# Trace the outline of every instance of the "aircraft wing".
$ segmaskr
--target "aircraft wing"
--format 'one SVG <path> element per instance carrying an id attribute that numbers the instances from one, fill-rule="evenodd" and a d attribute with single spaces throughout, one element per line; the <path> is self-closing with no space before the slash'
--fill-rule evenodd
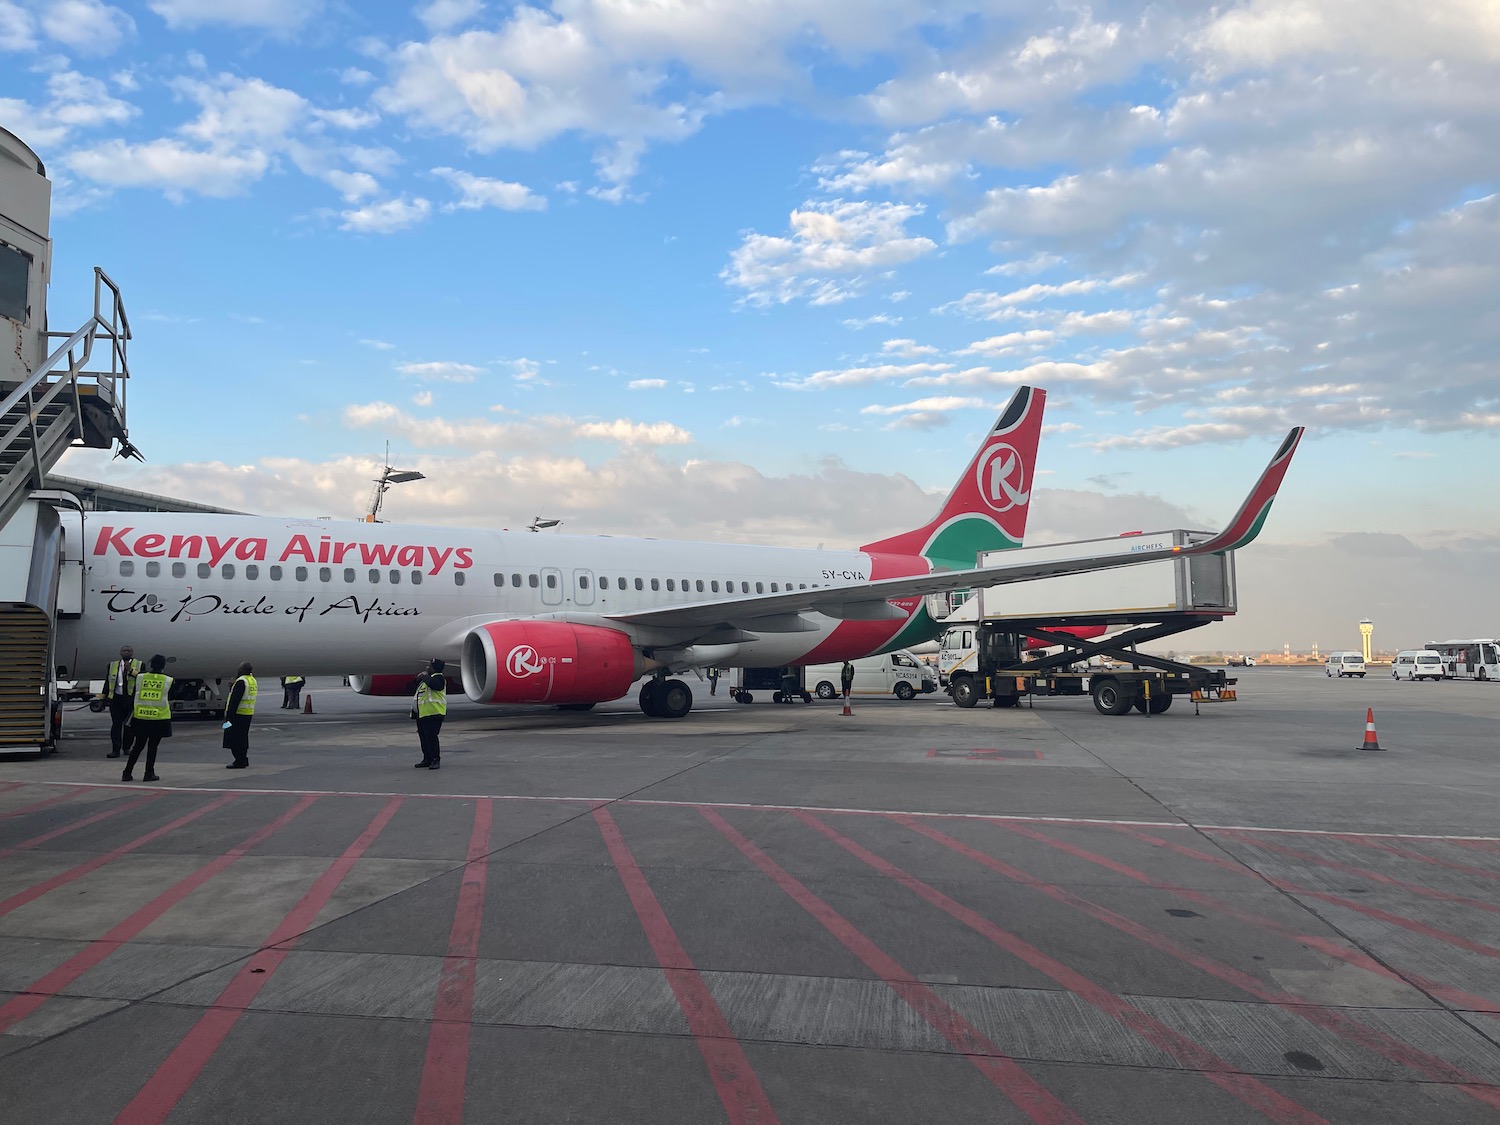
<path id="1" fill-rule="evenodd" d="M 1227 528 L 1201 543 L 1128 555 L 1086 556 L 1073 559 L 1009 563 L 963 570 L 934 571 L 927 574 L 769 594 L 717 599 L 662 608 L 606 615 L 607 619 L 633 625 L 670 630 L 698 631 L 726 627 L 757 632 L 807 632 L 815 627 L 798 616 L 808 611 L 843 620 L 894 620 L 906 618 L 907 612 L 889 604 L 893 600 L 1134 565 L 1166 559 L 1221 553 L 1248 545 L 1259 535 L 1305 428 L 1292 428 Z"/>

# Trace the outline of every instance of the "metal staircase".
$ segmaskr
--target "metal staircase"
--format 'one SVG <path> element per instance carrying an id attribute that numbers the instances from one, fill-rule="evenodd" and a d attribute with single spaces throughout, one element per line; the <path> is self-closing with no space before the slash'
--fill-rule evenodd
<path id="1" fill-rule="evenodd" d="M 74 333 L 47 332 L 48 341 L 62 340 L 40 366 L 20 383 L 0 383 L 0 506 L 0 527 L 6 524 L 34 490 L 43 488 L 46 475 L 70 445 L 106 449 L 118 443 L 120 456 L 140 456 L 129 441 L 126 420 L 126 391 L 129 375 L 126 346 L 132 334 L 117 285 L 96 266 L 93 316 Z M 97 351 L 108 354 L 97 370 L 87 370 Z"/>

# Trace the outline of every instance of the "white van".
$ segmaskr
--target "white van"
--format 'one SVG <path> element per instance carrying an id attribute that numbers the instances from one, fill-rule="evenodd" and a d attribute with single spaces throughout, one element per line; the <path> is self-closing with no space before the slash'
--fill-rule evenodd
<path id="1" fill-rule="evenodd" d="M 1366 674 L 1366 666 L 1362 653 L 1358 652 L 1343 651 L 1331 653 L 1328 657 L 1324 672 L 1329 677 L 1357 676 L 1363 679 Z"/>
<path id="2" fill-rule="evenodd" d="M 1405 650 L 1398 653 L 1392 667 L 1393 678 L 1410 680 L 1424 679 L 1441 680 L 1444 676 L 1444 669 L 1441 657 L 1438 653 L 1425 650 Z"/>
<path id="3" fill-rule="evenodd" d="M 855 673 L 850 695 L 894 695 L 899 699 L 908 700 L 920 693 L 935 693 L 938 689 L 937 673 L 906 649 L 852 661 Z M 806 666 L 804 683 L 822 699 L 833 699 L 841 696 L 841 677 L 842 661 Z"/>

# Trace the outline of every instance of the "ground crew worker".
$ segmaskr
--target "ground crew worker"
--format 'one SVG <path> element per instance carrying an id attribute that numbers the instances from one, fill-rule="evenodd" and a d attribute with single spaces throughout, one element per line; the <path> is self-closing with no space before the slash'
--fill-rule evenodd
<path id="1" fill-rule="evenodd" d="M 855 669 L 851 662 L 846 659 L 841 668 L 840 675 L 843 699 L 847 703 L 849 699 L 851 690 L 855 675 Z"/>
<path id="2" fill-rule="evenodd" d="M 118 660 L 109 663 L 104 684 L 103 697 L 107 700 L 111 719 L 110 737 L 111 750 L 106 757 L 113 758 L 121 757 L 122 749 L 127 749 L 130 741 L 128 730 L 132 714 L 137 678 L 141 670 L 141 663 L 133 658 L 133 647 L 127 644 L 120 647 Z"/>
<path id="3" fill-rule="evenodd" d="M 284 709 L 297 709 L 301 707 L 300 696 L 305 680 L 303 676 L 283 676 L 280 681 L 283 688 L 283 702 L 281 706 Z"/>
<path id="4" fill-rule="evenodd" d="M 137 674 L 131 724 L 133 741 L 121 780 L 129 783 L 134 780 L 133 770 L 144 747 L 146 751 L 144 782 L 159 781 L 154 767 L 159 745 L 162 739 L 172 736 L 169 695 L 173 679 L 163 674 L 166 663 L 165 655 L 153 655 L 149 663 L 150 671 Z"/>
<path id="5" fill-rule="evenodd" d="M 710 688 L 710 694 L 715 696 L 718 681 L 721 673 L 719 667 L 710 667 L 707 671 L 707 678 Z"/>
<path id="6" fill-rule="evenodd" d="M 241 663 L 237 670 L 237 678 L 231 689 L 225 708 L 223 747 L 231 751 L 234 760 L 225 767 L 232 770 L 248 768 L 249 730 L 253 718 L 258 690 L 251 663 Z"/>
<path id="7" fill-rule="evenodd" d="M 445 664 L 444 660 L 433 658 L 419 678 L 413 705 L 423 758 L 414 768 L 440 769 L 440 749 L 439 734 L 447 709 Z"/>

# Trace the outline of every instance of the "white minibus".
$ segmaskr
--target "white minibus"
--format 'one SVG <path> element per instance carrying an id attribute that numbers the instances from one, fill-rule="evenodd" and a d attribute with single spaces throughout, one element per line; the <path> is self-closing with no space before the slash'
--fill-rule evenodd
<path id="1" fill-rule="evenodd" d="M 1366 666 L 1362 652 L 1341 651 L 1329 654 L 1325 668 L 1325 673 L 1329 677 L 1357 676 L 1363 679 L 1366 674 Z"/>
<path id="2" fill-rule="evenodd" d="M 906 649 L 852 661 L 855 673 L 850 695 L 892 695 L 907 701 L 920 693 L 932 693 L 938 690 L 937 673 Z M 834 699 L 841 695 L 841 661 L 806 666 L 804 683 L 822 699 Z"/>
<path id="3" fill-rule="evenodd" d="M 1398 653 L 1392 665 L 1392 675 L 1394 679 L 1416 680 L 1421 679 L 1441 680 L 1445 675 L 1441 657 L 1437 653 L 1425 650 L 1404 650 Z"/>

